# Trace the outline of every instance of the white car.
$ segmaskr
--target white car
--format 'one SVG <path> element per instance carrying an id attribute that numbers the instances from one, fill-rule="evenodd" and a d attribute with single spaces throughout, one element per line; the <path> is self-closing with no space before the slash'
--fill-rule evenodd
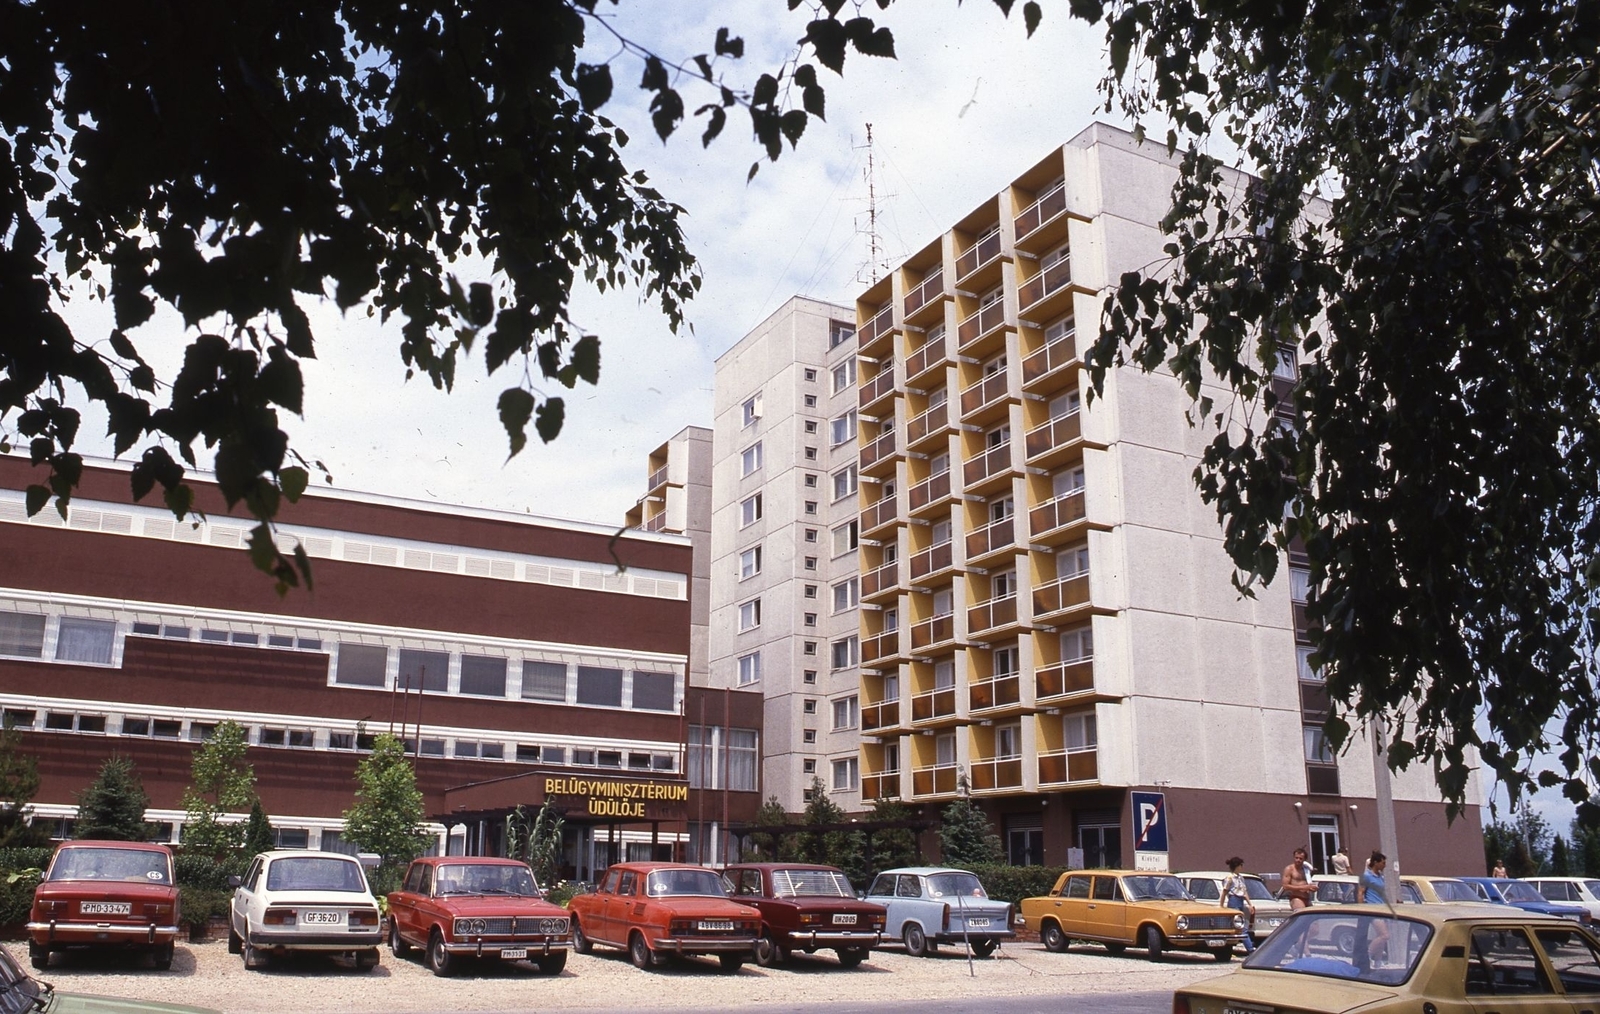
<path id="1" fill-rule="evenodd" d="M 230 878 L 236 889 L 230 907 L 229 951 L 242 954 L 246 969 L 264 969 L 270 956 L 295 951 L 342 953 L 353 958 L 358 968 L 365 970 L 378 965 L 381 933 L 379 909 L 357 858 L 337 853 L 302 850 L 273 850 L 256 856 L 243 878 Z"/>
<path id="2" fill-rule="evenodd" d="M 1538 890 L 1547 901 L 1577 905 L 1587 909 L 1596 921 L 1600 923 L 1600 879 L 1576 877 L 1530 877 L 1523 879 Z"/>
<path id="3" fill-rule="evenodd" d="M 1275 899 L 1272 892 L 1259 876 L 1244 874 L 1248 898 L 1255 910 L 1255 916 L 1251 926 L 1251 936 L 1257 943 L 1265 939 L 1292 913 L 1289 901 Z M 1222 886 L 1229 874 L 1218 871 L 1203 871 L 1176 874 L 1184 887 L 1196 900 L 1220 905 Z"/>

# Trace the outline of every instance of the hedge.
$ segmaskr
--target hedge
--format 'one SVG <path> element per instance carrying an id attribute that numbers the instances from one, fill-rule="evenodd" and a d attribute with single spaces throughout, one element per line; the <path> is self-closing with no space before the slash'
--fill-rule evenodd
<path id="1" fill-rule="evenodd" d="M 228 892 L 232 890 L 228 883 L 229 876 L 244 876 L 253 857 L 242 855 L 220 859 L 205 855 L 180 854 L 175 857 L 175 876 L 179 886 L 207 890 Z"/>
<path id="2" fill-rule="evenodd" d="M 35 889 L 38 883 L 37 874 L 20 876 L 13 881 L 10 874 L 0 873 L 0 927 L 20 927 L 28 921 Z"/>
<path id="3" fill-rule="evenodd" d="M 989 897 L 1018 904 L 1023 898 L 1047 895 L 1062 873 L 1068 872 L 1064 867 L 991 865 L 976 865 L 969 868 L 979 877 Z"/>
<path id="4" fill-rule="evenodd" d="M 0 873 L 12 873 L 30 869 L 43 869 L 48 863 L 54 851 L 52 846 L 0 849 Z"/>
<path id="5" fill-rule="evenodd" d="M 191 928 L 204 927 L 213 916 L 226 917 L 229 913 L 232 890 L 218 890 L 188 886 L 180 886 L 180 907 L 182 924 Z"/>

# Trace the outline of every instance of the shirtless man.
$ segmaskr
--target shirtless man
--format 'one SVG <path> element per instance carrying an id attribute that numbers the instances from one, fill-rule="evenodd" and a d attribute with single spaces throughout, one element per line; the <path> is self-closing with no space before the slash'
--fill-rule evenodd
<path id="1" fill-rule="evenodd" d="M 1307 851 L 1303 848 L 1295 848 L 1293 855 L 1293 862 L 1284 868 L 1282 875 L 1282 887 L 1289 898 L 1292 912 L 1308 907 L 1311 899 L 1314 895 L 1315 889 L 1307 875 Z"/>

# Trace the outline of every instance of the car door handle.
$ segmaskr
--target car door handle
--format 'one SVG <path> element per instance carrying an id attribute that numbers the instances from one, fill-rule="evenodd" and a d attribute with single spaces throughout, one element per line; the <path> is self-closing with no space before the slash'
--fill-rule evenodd
<path id="1" fill-rule="evenodd" d="M 1098 907 L 1097 906 L 1093 904 L 1091 904 L 1086 907 L 1090 910 L 1094 910 Z"/>

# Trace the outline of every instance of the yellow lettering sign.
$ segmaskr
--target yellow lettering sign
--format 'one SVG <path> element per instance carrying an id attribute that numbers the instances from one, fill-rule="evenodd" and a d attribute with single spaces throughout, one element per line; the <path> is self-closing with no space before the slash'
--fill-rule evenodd
<path id="1" fill-rule="evenodd" d="M 546 796 L 591 796 L 591 813 L 600 813 L 592 808 L 596 797 L 617 801 L 633 801 L 638 800 L 680 802 L 687 801 L 688 789 L 687 783 L 672 783 L 586 779 L 574 777 L 546 777 L 545 792 Z M 640 802 L 637 815 L 642 815 L 644 806 Z"/>

